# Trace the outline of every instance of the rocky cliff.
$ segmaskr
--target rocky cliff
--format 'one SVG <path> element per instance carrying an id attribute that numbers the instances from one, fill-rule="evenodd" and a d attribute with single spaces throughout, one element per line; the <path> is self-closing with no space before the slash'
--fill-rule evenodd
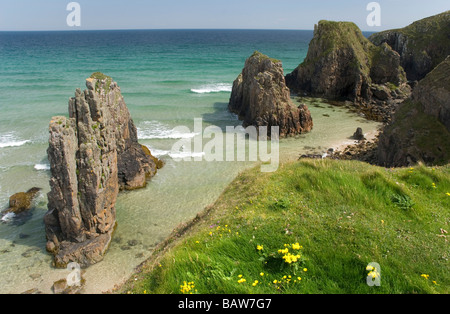
<path id="1" fill-rule="evenodd" d="M 291 100 L 290 91 L 286 85 L 281 61 L 272 59 L 256 51 L 253 55 L 246 60 L 244 68 L 242 72 L 234 82 L 229 104 L 229 110 L 238 115 L 243 122 L 244 127 L 251 126 L 268 126 L 266 127 L 276 126 L 280 126 L 280 136 L 284 137 L 309 132 L 313 128 L 313 124 L 310 112 L 306 105 L 295 106 Z"/>
<path id="2" fill-rule="evenodd" d="M 405 166 L 419 162 L 423 162 L 428 165 L 447 164 L 450 160 L 450 55 L 445 60 L 426 76 L 414 89 L 412 97 L 400 105 L 391 123 L 387 125 L 380 136 L 377 155 L 379 164 L 387 167 Z"/>
<path id="3" fill-rule="evenodd" d="M 48 211 L 44 219 L 47 238 L 47 250 L 54 254 L 56 267 L 63 267 L 70 262 L 77 262 L 84 267 L 100 261 L 109 245 L 116 223 L 115 203 L 120 189 L 133 189 L 145 186 L 147 179 L 155 174 L 158 167 L 157 160 L 137 142 L 137 131 L 117 84 L 111 78 L 100 73 L 94 73 L 86 82 L 87 90 L 76 89 L 75 97 L 69 100 L 69 117 L 54 117 L 50 123 L 48 157 L 51 167 L 50 191 L 48 195 Z"/>
<path id="4" fill-rule="evenodd" d="M 450 11 L 448 11 L 437 15 L 423 19 L 401 29 L 389 30 L 374 34 L 369 38 L 371 42 L 378 46 L 386 43 L 400 55 L 401 59 L 401 64 L 406 72 L 409 81 L 420 80 L 447 57 L 450 53 Z"/>
<path id="5" fill-rule="evenodd" d="M 350 100 L 366 108 L 369 115 L 380 116 L 382 120 L 387 120 L 396 103 L 409 95 L 410 90 L 406 83 L 406 76 L 400 64 L 400 55 L 387 44 L 377 47 L 368 40 L 354 23 L 344 22 L 320 21 L 315 27 L 314 36 L 310 44 L 306 59 L 294 71 L 286 76 L 287 85 L 293 92 L 336 100 Z"/>

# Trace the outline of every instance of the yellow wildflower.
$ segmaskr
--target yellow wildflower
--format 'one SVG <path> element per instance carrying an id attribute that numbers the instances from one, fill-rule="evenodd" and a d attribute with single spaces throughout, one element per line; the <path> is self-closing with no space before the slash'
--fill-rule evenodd
<path id="1" fill-rule="evenodd" d="M 259 282 L 258 280 L 255 280 L 253 284 L 252 285 L 252 286 L 256 286 Z"/>
<path id="2" fill-rule="evenodd" d="M 261 271 L 260 276 L 264 276 L 265 274 L 262 272 Z"/>
<path id="3" fill-rule="evenodd" d="M 257 248 L 258 251 L 262 251 L 263 249 L 263 245 L 258 245 Z"/>
<path id="4" fill-rule="evenodd" d="M 429 279 L 429 275 L 427 274 L 422 274 L 421 277 L 425 278 L 427 281 Z"/>
<path id="5" fill-rule="evenodd" d="M 298 243 L 294 243 L 296 244 L 292 244 L 292 249 L 297 250 L 299 250 L 303 247 Z"/>
<path id="6" fill-rule="evenodd" d="M 184 294 L 192 294 L 192 291 L 194 288 L 195 287 L 194 282 L 188 282 L 184 281 L 183 283 L 184 284 L 180 286 L 180 291 Z"/>

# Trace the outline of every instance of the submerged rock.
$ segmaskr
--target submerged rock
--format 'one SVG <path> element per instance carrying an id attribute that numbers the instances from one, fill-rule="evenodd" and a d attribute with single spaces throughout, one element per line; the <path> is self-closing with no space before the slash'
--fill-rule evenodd
<path id="1" fill-rule="evenodd" d="M 115 203 L 120 189 L 132 189 L 144 187 L 147 179 L 155 174 L 158 167 L 153 157 L 144 151 L 137 139 L 137 131 L 117 84 L 109 77 L 100 73 L 94 73 L 86 82 L 87 90 L 76 89 L 75 97 L 69 100 L 69 117 L 54 117 L 50 123 L 48 157 L 51 167 L 50 191 L 48 195 L 48 211 L 44 218 L 47 238 L 47 250 L 54 254 L 56 267 L 64 267 L 71 262 L 76 262 L 85 267 L 102 260 L 104 254 L 110 243 L 116 223 Z"/>
<path id="2" fill-rule="evenodd" d="M 244 127 L 251 126 L 259 127 L 264 126 L 270 127 L 275 126 L 280 126 L 280 136 L 284 137 L 309 132 L 313 128 L 313 124 L 310 112 L 306 105 L 295 106 L 291 100 L 290 95 L 290 91 L 286 85 L 281 61 L 272 59 L 256 51 L 253 55 L 246 60 L 244 68 L 242 72 L 234 82 L 229 104 L 229 110 L 238 115 L 243 122 Z"/>
<path id="3" fill-rule="evenodd" d="M 30 210 L 32 207 L 33 201 L 41 190 L 42 189 L 36 187 L 31 189 L 26 192 L 20 192 L 15 194 L 10 197 L 9 202 L 9 208 L 2 213 L 6 215 L 11 213 L 14 214 L 20 214 Z"/>

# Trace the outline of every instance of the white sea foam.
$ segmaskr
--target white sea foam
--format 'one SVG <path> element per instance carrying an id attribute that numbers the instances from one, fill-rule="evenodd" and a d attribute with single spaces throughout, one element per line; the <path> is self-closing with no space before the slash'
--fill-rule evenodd
<path id="1" fill-rule="evenodd" d="M 151 153 L 154 157 L 160 157 L 169 155 L 170 151 L 164 150 L 155 149 L 148 147 Z"/>
<path id="2" fill-rule="evenodd" d="M 154 149 L 150 147 L 149 148 L 149 149 L 152 155 L 159 158 L 163 156 L 168 156 L 172 158 L 173 159 L 182 159 L 190 157 L 193 158 L 197 157 L 201 157 L 205 155 L 205 153 L 203 152 L 176 151 L 164 150 Z"/>
<path id="3" fill-rule="evenodd" d="M 145 121 L 137 128 L 138 138 L 142 140 L 149 139 L 186 139 L 195 137 L 198 133 L 187 132 L 189 133 L 182 133 L 175 129 L 171 129 L 167 126 L 157 121 Z"/>
<path id="4" fill-rule="evenodd" d="M 5 223 L 12 221 L 14 219 L 15 215 L 14 213 L 8 213 L 4 215 L 1 219 L 2 222 L 7 222 Z"/>
<path id="5" fill-rule="evenodd" d="M 7 134 L 0 135 L 0 148 L 15 147 L 19 147 L 31 141 L 28 140 L 23 140 L 18 138 L 12 133 L 5 133 Z"/>
<path id="6" fill-rule="evenodd" d="M 50 170 L 50 165 L 48 164 L 36 164 L 34 167 L 35 170 L 42 171 L 46 171 Z"/>
<path id="7" fill-rule="evenodd" d="M 212 93 L 227 92 L 231 92 L 232 90 L 232 85 L 227 83 L 219 83 L 215 84 L 211 84 L 205 85 L 195 89 L 191 89 L 191 92 L 198 94 L 207 94 Z"/>
<path id="8" fill-rule="evenodd" d="M 190 158 L 201 157 L 205 156 L 205 153 L 203 152 L 169 152 L 169 156 L 174 159 L 179 159 Z"/>

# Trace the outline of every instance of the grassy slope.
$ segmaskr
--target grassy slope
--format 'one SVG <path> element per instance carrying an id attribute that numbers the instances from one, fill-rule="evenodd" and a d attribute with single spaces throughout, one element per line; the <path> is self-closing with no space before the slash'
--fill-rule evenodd
<path id="1" fill-rule="evenodd" d="M 179 293 L 183 282 L 195 282 L 195 288 L 190 291 L 203 294 L 238 293 L 404 293 L 448 293 L 450 285 L 448 237 L 444 230 L 449 230 L 450 209 L 450 166 L 431 168 L 420 166 L 410 169 L 385 169 L 353 161 L 309 160 L 282 165 L 278 172 L 271 174 L 261 174 L 257 168 L 242 173 L 229 187 L 201 220 L 188 229 L 185 235 L 173 238 L 169 245 L 154 255 L 123 288 L 124 293 Z M 381 265 L 381 287 L 369 287 L 366 283 L 366 267 L 372 261 Z M 301 255 L 300 261 L 289 265 L 283 261 L 278 250 L 297 242 L 304 247 L 300 252 L 288 247 L 289 251 Z M 257 251 L 257 245 L 263 245 L 263 250 Z M 430 275 L 426 280 L 421 274 Z"/>

